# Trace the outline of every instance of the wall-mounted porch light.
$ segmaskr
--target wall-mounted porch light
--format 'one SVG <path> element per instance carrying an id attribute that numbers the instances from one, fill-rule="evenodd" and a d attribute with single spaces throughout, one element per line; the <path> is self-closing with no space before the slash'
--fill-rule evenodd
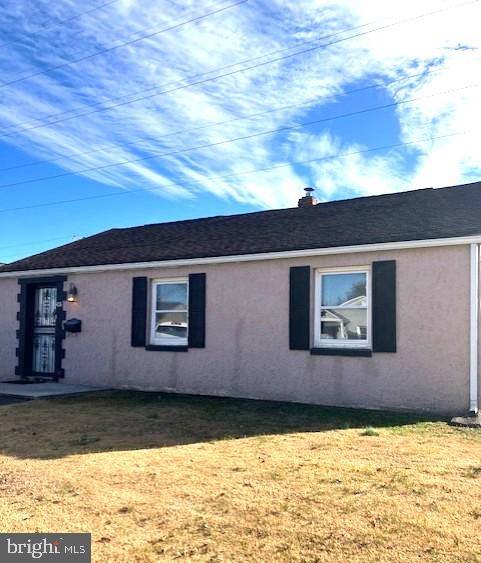
<path id="1" fill-rule="evenodd" d="M 67 294 L 67 301 L 70 302 L 76 302 L 78 293 L 77 289 L 73 283 L 70 283 L 70 285 Z"/>

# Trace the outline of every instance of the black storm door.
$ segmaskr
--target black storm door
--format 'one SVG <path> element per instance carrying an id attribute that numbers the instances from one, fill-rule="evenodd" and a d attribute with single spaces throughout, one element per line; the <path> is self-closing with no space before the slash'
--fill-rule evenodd
<path id="1" fill-rule="evenodd" d="M 55 374 L 56 356 L 56 318 L 57 296 L 57 287 L 50 286 L 36 286 L 32 302 L 34 308 L 32 320 L 31 357 L 31 370 L 33 374 L 40 374 L 53 376 Z"/>
<path id="2" fill-rule="evenodd" d="M 64 376 L 62 361 L 64 354 L 62 343 L 64 337 L 63 322 L 66 316 L 62 306 L 65 299 L 63 287 L 66 276 L 57 276 L 46 278 L 22 278 L 18 280 L 21 288 L 18 298 L 20 309 L 17 315 L 19 326 L 17 332 L 18 346 L 17 350 L 18 364 L 14 372 L 22 377 L 35 376 L 51 377 L 57 379 Z"/>

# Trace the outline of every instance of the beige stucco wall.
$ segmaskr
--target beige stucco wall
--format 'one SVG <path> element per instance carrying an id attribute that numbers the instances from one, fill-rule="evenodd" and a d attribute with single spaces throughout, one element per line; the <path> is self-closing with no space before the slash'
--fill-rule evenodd
<path id="1" fill-rule="evenodd" d="M 14 373 L 16 362 L 16 349 L 17 345 L 16 332 L 18 325 L 16 318 L 17 312 L 19 309 L 19 305 L 17 301 L 17 295 L 19 292 L 19 287 L 17 279 L 5 278 L 7 279 L 0 279 L 0 381 L 8 379 L 15 378 Z"/>
<path id="2" fill-rule="evenodd" d="M 68 282 L 73 281 L 79 290 L 78 303 L 66 304 L 67 318 L 77 317 L 83 320 L 83 331 L 77 335 L 67 335 L 65 342 L 65 382 L 133 388 L 317 403 L 321 404 L 416 410 L 421 409 L 451 414 L 465 412 L 469 404 L 468 356 L 469 350 L 469 246 L 449 247 L 237 263 L 203 266 L 69 275 Z M 309 352 L 289 350 L 288 334 L 289 266 L 309 264 L 313 267 L 364 266 L 381 259 L 395 259 L 397 263 L 397 314 L 398 352 L 394 354 L 375 353 L 371 358 L 311 356 Z M 187 275 L 194 272 L 207 272 L 206 348 L 179 352 L 154 352 L 130 346 L 132 276 L 141 275 L 157 278 Z M 0 379 L 13 376 L 15 363 L 15 338 L 18 284 L 16 280 L 0 279 Z"/>

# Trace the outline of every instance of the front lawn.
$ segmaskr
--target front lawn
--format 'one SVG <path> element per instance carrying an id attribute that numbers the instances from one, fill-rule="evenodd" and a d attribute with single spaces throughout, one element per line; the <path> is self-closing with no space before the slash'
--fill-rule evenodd
<path id="1" fill-rule="evenodd" d="M 187 397 L 158 394 L 114 392 L 72 398 L 43 400 L 0 407 L 0 531 L 21 532 L 52 532 L 83 531 L 92 533 L 94 562 L 164 561 L 345 562 L 481 562 L 481 431 L 450 428 L 445 421 L 423 420 L 414 416 L 251 401 Z"/>

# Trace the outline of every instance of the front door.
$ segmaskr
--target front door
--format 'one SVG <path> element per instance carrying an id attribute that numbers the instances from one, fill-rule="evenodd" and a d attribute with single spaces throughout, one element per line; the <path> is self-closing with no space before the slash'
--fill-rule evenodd
<path id="1" fill-rule="evenodd" d="M 17 332 L 18 346 L 16 353 L 18 359 L 15 374 L 24 378 L 33 376 L 57 379 L 64 377 L 64 371 L 62 367 L 62 361 L 64 354 L 62 343 L 64 336 L 63 324 L 66 314 L 62 307 L 65 299 L 64 284 L 67 276 L 51 276 L 53 277 L 19 278 L 20 292 L 18 296 L 19 308 L 17 315 L 19 326 Z"/>
<path id="2" fill-rule="evenodd" d="M 56 331 L 57 287 L 53 286 L 36 286 L 33 304 L 33 320 L 31 344 L 32 348 L 30 356 L 32 361 L 31 370 L 32 374 L 54 376 L 56 363 Z"/>

